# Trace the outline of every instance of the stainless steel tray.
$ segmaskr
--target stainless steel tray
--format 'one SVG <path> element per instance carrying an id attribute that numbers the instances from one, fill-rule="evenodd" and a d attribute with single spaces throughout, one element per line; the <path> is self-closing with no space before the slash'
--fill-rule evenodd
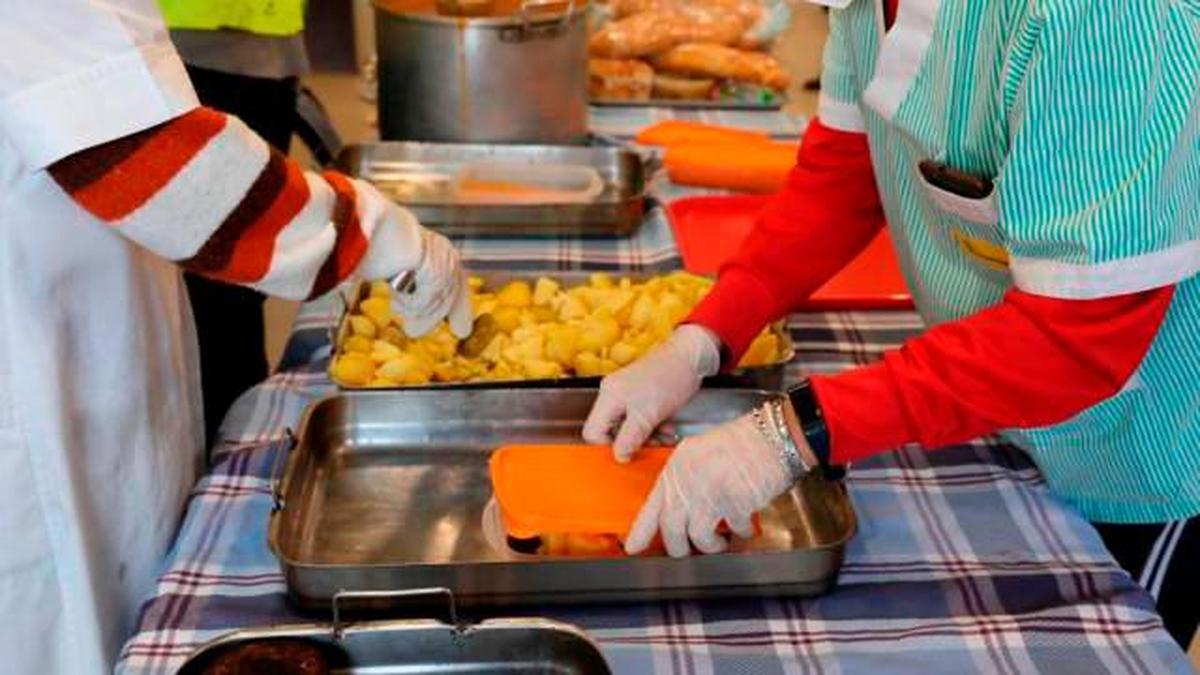
<path id="1" fill-rule="evenodd" d="M 348 174 L 365 179 L 410 209 L 422 223 L 445 234 L 467 236 L 624 236 L 633 233 L 641 225 L 644 209 L 646 176 L 641 157 L 630 150 L 614 147 L 461 144 L 443 144 L 400 142 L 380 142 L 347 147 L 339 156 L 334 165 Z M 593 168 L 604 182 L 604 191 L 591 202 L 572 204 L 520 205 L 495 205 L 429 200 L 413 203 L 396 193 L 394 181 L 389 183 L 388 176 L 403 172 L 449 175 L 466 163 L 476 161 L 501 161 L 508 163 L 539 165 L 571 165 Z"/>
<path id="2" fill-rule="evenodd" d="M 269 525 L 269 545 L 281 562 L 290 593 L 301 606 L 321 609 L 337 591 L 448 587 L 464 603 L 487 605 L 822 593 L 834 583 L 845 545 L 856 529 L 855 517 L 843 485 L 813 475 L 761 513 L 761 535 L 749 541 L 735 541 L 730 553 L 681 559 L 654 556 L 593 558 L 530 556 L 495 549 L 485 540 L 481 514 L 492 495 L 487 464 L 491 450 L 510 443 L 579 443 L 582 423 L 595 397 L 594 390 L 536 390 L 476 390 L 342 393 L 316 402 L 307 411 L 297 446 L 288 460 Z M 762 392 L 739 390 L 703 390 L 661 433 L 667 443 L 738 416 L 761 400 Z"/>
<path id="3" fill-rule="evenodd" d="M 786 366 L 796 355 L 794 344 L 784 322 L 778 322 L 770 326 L 781 344 L 781 357 L 773 363 L 739 369 L 705 379 L 705 387 L 746 388 L 777 390 L 782 388 Z M 551 379 L 499 380 L 472 382 L 438 383 L 416 386 L 402 386 L 385 388 L 355 387 L 334 381 L 340 389 L 351 391 L 392 391 L 558 387 L 563 388 L 596 388 L 602 378 L 573 376 Z M 588 282 L 591 272 L 574 271 L 482 272 L 472 271 L 472 275 L 482 278 L 489 289 L 496 289 L 513 280 L 522 280 L 534 283 L 538 277 L 546 276 L 568 287 Z M 341 296 L 341 310 L 330 337 L 335 357 L 340 354 L 340 348 L 349 329 L 348 320 L 352 310 L 369 292 L 369 284 L 359 283 L 348 296 Z M 613 277 L 628 277 L 636 281 L 643 281 L 654 275 L 613 273 Z"/>
<path id="4" fill-rule="evenodd" d="M 334 672 L 379 675 L 461 674 L 466 675 L 536 674 L 553 675 L 607 675 L 611 672 L 595 644 L 580 630 L 568 624 L 542 619 L 494 619 L 473 625 L 459 625 L 450 595 L 450 624 L 432 620 L 399 620 L 341 623 L 338 609 L 342 600 L 360 600 L 352 593 L 338 595 L 333 602 L 334 618 L 332 623 L 311 623 L 239 630 L 210 641 L 192 654 L 179 671 L 179 675 L 201 675 L 211 663 L 229 650 L 262 641 L 299 640 L 319 649 Z M 446 594 L 445 589 L 418 589 L 392 598 L 402 600 L 429 593 Z"/>

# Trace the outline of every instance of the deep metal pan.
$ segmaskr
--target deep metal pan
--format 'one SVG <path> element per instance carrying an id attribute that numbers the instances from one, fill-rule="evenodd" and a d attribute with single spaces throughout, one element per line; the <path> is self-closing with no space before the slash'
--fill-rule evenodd
<path id="1" fill-rule="evenodd" d="M 796 354 L 794 344 L 784 322 L 777 322 L 770 327 L 779 340 L 781 355 L 775 362 L 743 368 L 709 378 L 704 382 L 707 387 L 749 388 L 775 390 L 782 388 L 786 365 L 794 359 Z M 572 376 L 555 379 L 510 380 L 446 383 L 434 383 L 418 386 L 404 386 L 389 388 L 356 387 L 335 382 L 342 390 L 402 391 L 425 390 L 517 388 L 596 388 L 601 378 Z M 544 276 L 555 280 L 567 288 L 587 282 L 590 272 L 577 272 L 546 271 L 542 272 L 471 272 L 483 279 L 487 289 L 497 290 L 509 281 L 522 280 L 534 283 L 538 277 Z M 369 294 L 369 286 L 363 283 L 355 286 L 347 296 L 342 297 L 339 316 L 330 336 L 335 356 L 340 352 L 340 346 L 349 329 L 348 318 L 353 308 Z M 638 282 L 651 278 L 651 274 L 614 274 L 615 277 L 628 277 Z"/>
<path id="2" fill-rule="evenodd" d="M 301 606 L 321 609 L 340 590 L 387 590 L 434 586 L 450 588 L 463 603 L 493 606 L 511 604 L 822 593 L 833 585 L 846 543 L 855 532 L 855 517 L 843 485 L 812 475 L 760 514 L 760 536 L 748 541 L 735 541 L 729 553 L 675 560 L 664 556 L 586 558 L 521 555 L 489 545 L 483 532 L 482 513 L 492 494 L 487 462 L 493 449 L 511 443 L 575 443 L 596 393 L 589 390 L 526 390 L 347 392 L 315 402 L 306 413 L 298 443 L 275 490 L 277 502 L 269 523 L 269 544 L 281 562 L 291 595 Z M 762 399 L 761 391 L 704 390 L 661 431 L 668 443 L 736 417 Z"/>
<path id="3" fill-rule="evenodd" d="M 311 623 L 239 630 L 217 638 L 196 649 L 179 671 L 179 675 L 201 675 L 221 656 L 240 647 L 271 641 L 300 641 L 320 650 L 333 672 L 379 675 L 412 675 L 453 673 L 476 675 L 607 675 L 611 672 L 595 644 L 580 629 L 564 623 L 535 618 L 495 619 L 472 625 L 458 623 L 453 597 L 446 589 L 417 589 L 408 592 L 383 594 L 387 598 L 400 602 L 448 596 L 450 623 L 433 620 L 395 620 L 346 623 L 341 620 L 341 604 L 378 599 L 379 594 L 341 593 L 333 599 L 333 623 Z"/>
<path id="4" fill-rule="evenodd" d="M 643 219 L 646 181 L 642 160 L 637 153 L 618 147 L 584 146 L 447 144 L 403 142 L 380 142 L 347 147 L 334 163 L 340 170 L 371 182 L 384 193 L 409 208 L 422 223 L 447 235 L 476 237 L 551 236 L 626 236 L 637 230 Z M 455 174 L 460 167 L 473 162 L 586 167 L 597 171 L 603 184 L 603 191 L 591 201 L 565 204 L 499 205 L 443 201 L 414 200 L 397 192 L 397 176 L 420 174 L 445 177 Z"/>

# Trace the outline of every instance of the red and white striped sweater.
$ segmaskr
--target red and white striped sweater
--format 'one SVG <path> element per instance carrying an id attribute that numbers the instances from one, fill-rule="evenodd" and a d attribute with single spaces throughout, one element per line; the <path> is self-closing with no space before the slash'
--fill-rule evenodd
<path id="1" fill-rule="evenodd" d="M 421 255 L 420 228 L 410 214 L 385 199 L 370 186 L 334 172 L 314 175 L 273 149 L 236 118 L 208 108 L 199 108 L 163 124 L 71 155 L 48 167 L 52 178 L 82 207 L 138 244 L 188 270 L 218 280 L 252 287 L 271 295 L 299 299 L 321 296 L 355 272 L 366 278 L 386 278 L 417 266 Z"/>

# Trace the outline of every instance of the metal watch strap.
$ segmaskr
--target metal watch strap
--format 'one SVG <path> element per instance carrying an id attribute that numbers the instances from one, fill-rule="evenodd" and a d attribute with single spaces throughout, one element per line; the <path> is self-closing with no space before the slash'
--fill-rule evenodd
<path id="1" fill-rule="evenodd" d="M 828 469 L 830 465 L 830 440 L 828 430 L 823 413 L 817 400 L 810 380 L 805 379 L 798 385 L 788 390 L 787 395 L 809 446 L 822 468 Z"/>

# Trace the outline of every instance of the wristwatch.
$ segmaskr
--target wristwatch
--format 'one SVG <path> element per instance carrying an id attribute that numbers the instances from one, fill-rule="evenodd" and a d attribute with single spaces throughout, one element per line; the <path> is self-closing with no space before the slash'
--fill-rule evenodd
<path id="1" fill-rule="evenodd" d="M 828 429 L 819 403 L 816 398 L 811 381 L 807 378 L 796 386 L 788 390 L 786 394 L 804 436 L 818 461 L 820 467 L 831 477 L 839 477 L 843 472 L 842 467 L 830 467 L 830 441 Z"/>

